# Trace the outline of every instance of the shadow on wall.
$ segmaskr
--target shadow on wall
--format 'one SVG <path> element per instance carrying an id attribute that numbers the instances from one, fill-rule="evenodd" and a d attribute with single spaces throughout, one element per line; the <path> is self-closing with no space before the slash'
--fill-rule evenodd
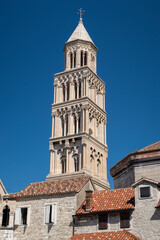
<path id="1" fill-rule="evenodd" d="M 156 209 L 150 220 L 160 220 L 160 209 L 156 208 Z"/>

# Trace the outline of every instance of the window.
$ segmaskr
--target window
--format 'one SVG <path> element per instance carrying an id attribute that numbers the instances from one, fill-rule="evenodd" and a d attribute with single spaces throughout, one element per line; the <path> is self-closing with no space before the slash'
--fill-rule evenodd
<path id="1" fill-rule="evenodd" d="M 23 207 L 21 208 L 16 208 L 15 217 L 15 225 L 27 225 L 28 223 L 28 214 L 29 208 L 27 207 Z"/>
<path id="2" fill-rule="evenodd" d="M 87 52 L 85 52 L 84 57 L 84 65 L 87 65 Z"/>
<path id="3" fill-rule="evenodd" d="M 120 216 L 120 228 L 129 228 L 130 226 L 130 213 L 128 212 L 124 213 L 121 213 Z"/>
<path id="4" fill-rule="evenodd" d="M 76 157 L 74 158 L 75 170 L 75 171 L 79 171 L 79 159 L 80 158 Z"/>
<path id="5" fill-rule="evenodd" d="M 81 51 L 81 66 L 83 66 L 83 51 Z"/>
<path id="6" fill-rule="evenodd" d="M 103 230 L 108 228 L 108 215 L 106 214 L 101 214 L 103 215 L 99 215 L 99 230 Z"/>
<path id="7" fill-rule="evenodd" d="M 66 159 L 64 157 L 61 161 L 62 167 L 62 173 L 66 173 Z"/>
<path id="8" fill-rule="evenodd" d="M 50 223 L 55 224 L 56 222 L 56 204 L 48 204 L 50 205 L 46 205 L 45 208 L 45 224 L 52 224 Z"/>
<path id="9" fill-rule="evenodd" d="M 151 195 L 150 191 L 150 187 L 149 186 L 147 187 L 140 187 L 140 197 L 143 198 L 150 197 Z"/>
<path id="10" fill-rule="evenodd" d="M 6 205 L 3 210 L 2 224 L 3 227 L 7 227 L 9 224 L 9 216 L 10 210 L 8 206 Z"/>
<path id="11" fill-rule="evenodd" d="M 73 56 L 71 52 L 70 54 L 70 66 L 72 69 L 73 65 Z"/>

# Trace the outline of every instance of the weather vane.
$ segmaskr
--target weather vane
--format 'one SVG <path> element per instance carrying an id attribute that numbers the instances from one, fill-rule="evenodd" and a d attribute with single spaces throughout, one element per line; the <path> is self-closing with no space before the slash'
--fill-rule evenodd
<path id="1" fill-rule="evenodd" d="M 85 10 L 81 10 L 83 9 L 81 8 L 79 9 L 77 14 L 80 14 L 80 20 L 82 20 L 82 15 L 84 14 Z"/>

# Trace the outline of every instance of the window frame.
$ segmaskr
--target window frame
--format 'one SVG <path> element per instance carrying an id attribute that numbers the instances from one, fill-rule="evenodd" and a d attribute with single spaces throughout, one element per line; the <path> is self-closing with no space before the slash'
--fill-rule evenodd
<path id="1" fill-rule="evenodd" d="M 50 201 L 49 203 L 45 203 L 44 206 L 44 225 L 56 225 L 57 223 L 57 203 L 53 202 L 51 203 Z M 46 206 L 53 206 L 54 204 L 55 208 L 55 222 L 52 222 L 46 223 Z M 51 214 L 51 218 L 52 218 L 52 214 L 50 213 L 48 214 Z"/>
<path id="2" fill-rule="evenodd" d="M 99 231 L 103 230 L 107 230 L 108 229 L 108 225 L 109 221 L 108 222 L 109 217 L 108 219 L 108 213 L 100 213 L 102 214 L 98 214 L 98 230 L 101 230 Z M 100 217 L 103 217 L 101 218 L 105 217 L 106 219 L 106 223 L 105 221 L 106 227 L 102 226 L 104 227 L 100 227 Z M 104 222 L 103 223 L 104 225 Z"/>
<path id="3" fill-rule="evenodd" d="M 17 206 L 15 210 L 15 216 L 14 225 L 19 226 L 29 226 L 30 225 L 30 221 L 31 207 L 30 205 L 24 205 L 22 206 Z M 22 209 L 25 209 L 23 208 L 27 208 L 27 223 L 25 224 L 22 223 Z M 19 215 L 20 220 L 19 224 L 17 224 L 15 223 L 16 219 L 16 209 L 20 209 L 20 217 Z"/>
<path id="4" fill-rule="evenodd" d="M 120 212 L 120 216 L 119 214 L 120 220 L 120 229 L 130 229 L 131 227 L 131 212 Z M 122 223 L 121 220 L 122 222 L 121 217 L 122 213 L 123 215 L 128 214 L 129 214 L 128 223 L 129 223 L 128 226 L 121 226 Z M 126 219 L 122 221 L 127 221 Z M 126 223 L 127 222 L 125 222 L 125 223 Z M 124 223 L 123 222 L 123 224 L 124 224 Z"/>
<path id="5" fill-rule="evenodd" d="M 147 184 L 148 185 L 142 184 L 141 184 L 138 189 L 138 191 L 139 199 L 142 200 L 151 199 L 153 197 L 152 188 L 151 186 Z M 144 187 L 148 188 L 149 186 L 150 190 L 150 196 L 145 197 L 141 197 L 141 188 L 146 188 Z"/>

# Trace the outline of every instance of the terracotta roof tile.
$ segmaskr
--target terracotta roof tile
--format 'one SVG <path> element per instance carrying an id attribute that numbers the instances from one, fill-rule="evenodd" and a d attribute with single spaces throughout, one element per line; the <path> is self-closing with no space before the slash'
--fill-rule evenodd
<path id="1" fill-rule="evenodd" d="M 138 152 L 151 151 L 156 150 L 160 150 L 160 141 L 157 142 L 152 144 L 146 147 L 145 147 L 138 151 Z"/>
<path id="2" fill-rule="evenodd" d="M 112 211 L 134 209 L 134 189 L 132 188 L 124 188 L 120 189 L 117 189 L 101 191 L 96 191 L 92 193 L 92 206 L 93 206 L 90 212 Z M 86 203 L 86 201 L 83 202 L 83 203 L 77 211 L 76 214 L 81 214 L 86 213 L 85 209 Z"/>
<path id="3" fill-rule="evenodd" d="M 69 239 L 71 240 L 106 240 L 104 239 L 109 240 L 142 240 L 129 232 L 125 230 L 122 231 L 118 231 L 106 232 L 88 233 L 80 234 L 76 234 Z"/>
<path id="4" fill-rule="evenodd" d="M 90 177 L 86 176 L 82 176 L 80 177 L 71 178 L 65 179 L 67 178 L 51 181 L 47 181 L 31 183 L 31 184 L 19 192 L 15 193 L 12 193 L 8 195 L 6 195 L 6 197 L 11 199 L 29 197 L 38 196 L 49 195 L 62 194 L 71 193 L 75 193 L 77 192 L 89 181 Z"/>

